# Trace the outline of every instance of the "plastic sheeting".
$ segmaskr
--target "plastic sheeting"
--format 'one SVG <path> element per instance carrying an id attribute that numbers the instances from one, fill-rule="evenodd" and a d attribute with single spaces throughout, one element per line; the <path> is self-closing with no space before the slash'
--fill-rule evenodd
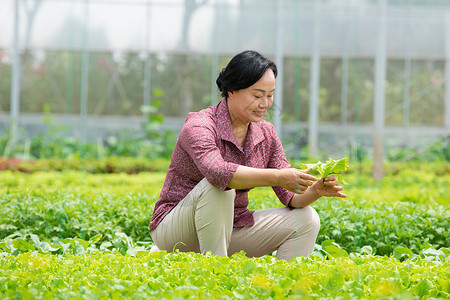
<path id="1" fill-rule="evenodd" d="M 149 1 L 139 0 L 123 1 L 89 0 L 85 1 L 67 0 L 19 0 L 21 9 L 20 42 L 21 48 L 42 49 L 67 49 L 80 50 L 86 46 L 89 51 L 134 51 L 170 52 L 233 53 L 248 48 L 256 48 L 268 54 L 275 54 L 277 23 L 277 7 L 281 7 L 284 18 L 282 22 L 284 56 L 310 56 L 313 50 L 314 1 L 298 0 L 284 0 L 282 6 L 277 6 L 277 1 L 212 0 L 208 1 L 193 0 Z M 388 1 L 387 14 L 387 57 L 438 58 L 446 57 L 445 39 L 450 11 L 450 1 L 424 1 Z M 321 32 L 320 54 L 328 57 L 348 55 L 352 57 L 375 57 L 379 8 L 378 1 L 371 0 L 347 1 L 322 1 L 318 15 Z M 0 0 L 0 48 L 10 48 L 13 38 L 13 0 Z M 150 40 L 146 46 L 145 31 L 150 30 Z M 33 6 L 41 2 L 33 17 Z M 82 38 L 87 33 L 86 44 Z M 151 13 L 147 15 L 147 5 Z"/>

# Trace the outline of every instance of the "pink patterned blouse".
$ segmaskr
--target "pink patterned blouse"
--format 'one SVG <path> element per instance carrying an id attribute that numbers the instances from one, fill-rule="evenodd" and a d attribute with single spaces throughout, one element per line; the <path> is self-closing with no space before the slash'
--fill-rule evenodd
<path id="1" fill-rule="evenodd" d="M 149 227 L 150 231 L 155 228 L 168 213 L 205 177 L 213 185 L 223 190 L 227 189 L 228 184 L 239 165 L 243 165 L 255 168 L 275 168 L 279 169 L 290 168 L 290 164 L 287 160 L 283 149 L 272 124 L 264 120 L 250 123 L 249 129 L 243 150 L 232 133 L 231 123 L 226 98 L 215 105 L 194 113 L 189 113 L 178 138 L 160 196 L 156 203 Z M 234 213 L 234 227 L 250 226 L 254 225 L 253 212 L 247 209 L 249 201 L 248 196 L 249 189 L 236 190 Z M 272 187 L 281 202 L 287 206 L 294 193 L 278 186 Z"/>

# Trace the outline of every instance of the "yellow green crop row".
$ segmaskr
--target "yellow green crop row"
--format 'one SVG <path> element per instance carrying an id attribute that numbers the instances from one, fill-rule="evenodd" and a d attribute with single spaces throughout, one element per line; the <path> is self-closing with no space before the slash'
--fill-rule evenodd
<path id="1" fill-rule="evenodd" d="M 335 258 L 326 260 L 313 256 L 306 258 L 295 258 L 289 262 L 278 261 L 273 257 L 247 258 L 241 252 L 229 258 L 191 253 L 142 252 L 136 257 L 116 253 L 57 256 L 49 254 L 36 254 L 28 253 L 0 258 L 0 294 L 3 299 L 68 299 L 73 298 L 96 299 L 179 299 L 183 298 L 202 299 L 308 299 L 332 298 L 353 299 L 417 299 L 421 298 L 446 299 L 450 296 L 450 262 L 437 263 L 418 258 L 413 261 L 409 260 L 400 262 L 391 257 L 384 257 L 368 255 L 350 258 Z"/>

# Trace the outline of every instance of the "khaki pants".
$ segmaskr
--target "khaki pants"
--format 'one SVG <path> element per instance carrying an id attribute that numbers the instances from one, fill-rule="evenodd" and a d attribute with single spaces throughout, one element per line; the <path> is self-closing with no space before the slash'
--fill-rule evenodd
<path id="1" fill-rule="evenodd" d="M 310 206 L 298 209 L 292 209 L 284 207 L 254 211 L 255 222 L 254 226 L 233 228 L 235 190 L 223 191 L 203 179 L 161 222 L 157 227 L 149 233 L 158 248 L 170 252 L 177 248 L 183 252 L 198 252 L 205 253 L 209 251 L 216 255 L 231 255 L 242 250 L 250 257 L 258 257 L 271 253 L 276 250 L 278 259 L 288 260 L 296 256 L 307 256 L 312 253 L 320 226 L 320 220 L 316 211 Z"/>

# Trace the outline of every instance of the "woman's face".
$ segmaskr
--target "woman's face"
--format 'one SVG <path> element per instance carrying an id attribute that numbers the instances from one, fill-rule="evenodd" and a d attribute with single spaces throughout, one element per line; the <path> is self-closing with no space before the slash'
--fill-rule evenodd
<path id="1" fill-rule="evenodd" d="M 257 82 L 248 88 L 235 91 L 228 92 L 228 107 L 230 112 L 231 124 L 242 123 L 247 125 L 251 122 L 257 122 L 261 121 L 265 112 L 273 105 L 273 95 L 275 88 L 275 77 L 273 71 L 269 68 Z"/>

